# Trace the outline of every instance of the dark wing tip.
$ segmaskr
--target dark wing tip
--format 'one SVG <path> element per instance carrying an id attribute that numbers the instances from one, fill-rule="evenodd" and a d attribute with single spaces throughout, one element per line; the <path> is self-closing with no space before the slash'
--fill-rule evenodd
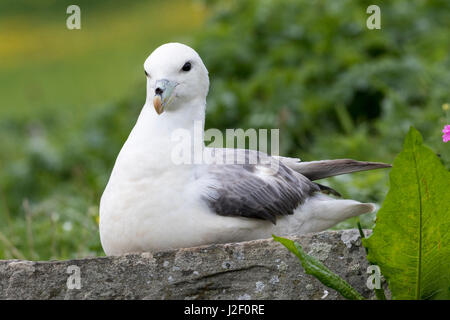
<path id="1" fill-rule="evenodd" d="M 332 188 L 318 183 L 314 183 L 320 188 L 320 192 L 321 192 L 325 194 L 331 194 L 337 197 L 341 198 L 342 196 L 339 192 Z"/>

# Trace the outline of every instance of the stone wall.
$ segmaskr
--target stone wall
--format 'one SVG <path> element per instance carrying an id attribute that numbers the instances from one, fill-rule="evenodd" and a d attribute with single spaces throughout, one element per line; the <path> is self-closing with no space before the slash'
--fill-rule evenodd
<path id="1" fill-rule="evenodd" d="M 305 274 L 297 258 L 280 244 L 270 239 L 247 242 L 206 246 L 166 251 L 153 254 L 146 253 L 112 257 L 103 257 L 64 261 L 35 262 L 14 260 L 0 261 L 0 299 L 241 299 L 343 299 L 338 293 L 324 286 L 317 279 Z M 373 292 L 366 287 L 368 266 L 357 229 L 356 230 L 329 231 L 292 238 L 301 243 L 306 251 L 319 259 L 326 265 L 345 279 L 367 298 L 373 298 Z"/>

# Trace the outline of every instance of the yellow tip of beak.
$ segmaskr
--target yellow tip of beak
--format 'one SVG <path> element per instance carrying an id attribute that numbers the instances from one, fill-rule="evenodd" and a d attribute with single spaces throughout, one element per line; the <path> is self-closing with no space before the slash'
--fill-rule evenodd
<path id="1" fill-rule="evenodd" d="M 156 111 L 159 116 L 163 111 L 163 108 L 161 98 L 159 95 L 156 95 L 153 100 L 153 104 Z"/>

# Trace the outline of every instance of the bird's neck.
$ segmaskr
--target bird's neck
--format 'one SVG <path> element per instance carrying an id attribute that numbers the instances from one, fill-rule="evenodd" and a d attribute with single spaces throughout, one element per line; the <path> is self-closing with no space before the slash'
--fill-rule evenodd
<path id="1" fill-rule="evenodd" d="M 206 101 L 195 100 L 190 102 L 185 103 L 182 107 L 175 110 L 168 110 L 158 115 L 151 104 L 146 103 L 132 132 L 126 144 L 133 145 L 133 150 L 140 150 L 139 153 L 143 153 L 150 156 L 154 160 L 158 160 L 165 163 L 174 162 L 173 158 L 175 154 L 182 152 L 184 156 L 188 154 L 193 159 L 198 154 L 203 153 L 204 145 L 204 133 L 205 111 Z"/>
<path id="2" fill-rule="evenodd" d="M 203 136 L 205 117 L 206 101 L 203 99 L 195 99 L 184 103 L 182 107 L 177 107 L 166 110 L 160 115 L 157 114 L 152 104 L 146 102 L 139 117 L 137 124 L 145 132 L 161 139 L 169 139 L 173 138 L 173 135 L 183 130 L 187 131 L 194 135 L 194 130 L 200 130 L 203 138 Z"/>

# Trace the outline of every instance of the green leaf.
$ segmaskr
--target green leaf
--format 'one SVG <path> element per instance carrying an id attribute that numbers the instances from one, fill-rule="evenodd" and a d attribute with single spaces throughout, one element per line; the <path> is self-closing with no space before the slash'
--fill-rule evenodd
<path id="1" fill-rule="evenodd" d="M 347 299 L 356 300 L 362 300 L 364 299 L 354 288 L 338 275 L 334 273 L 318 260 L 304 252 L 300 244 L 291 240 L 273 235 L 274 240 L 279 242 L 283 245 L 298 257 L 306 273 L 315 277 L 322 283 L 338 292 Z"/>
<path id="2" fill-rule="evenodd" d="M 450 174 L 444 167 L 436 155 L 427 147 L 423 145 L 422 138 L 417 129 L 411 128 L 405 140 L 403 151 L 397 156 L 390 174 L 390 189 L 382 207 L 377 215 L 377 222 L 372 235 L 363 241 L 364 245 L 369 248 L 368 261 L 378 265 L 389 284 L 393 299 L 450 299 Z"/>

